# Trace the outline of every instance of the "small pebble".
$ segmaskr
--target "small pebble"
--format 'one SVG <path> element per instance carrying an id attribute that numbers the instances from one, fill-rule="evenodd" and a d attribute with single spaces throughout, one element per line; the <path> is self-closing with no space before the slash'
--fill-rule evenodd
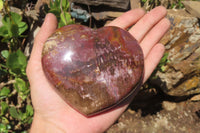
<path id="1" fill-rule="evenodd" d="M 190 99 L 193 103 L 194 102 L 200 101 L 200 94 L 194 96 Z"/>
<path id="2" fill-rule="evenodd" d="M 176 107 L 176 103 L 167 101 L 163 101 L 162 106 L 165 110 L 170 111 L 174 110 Z"/>

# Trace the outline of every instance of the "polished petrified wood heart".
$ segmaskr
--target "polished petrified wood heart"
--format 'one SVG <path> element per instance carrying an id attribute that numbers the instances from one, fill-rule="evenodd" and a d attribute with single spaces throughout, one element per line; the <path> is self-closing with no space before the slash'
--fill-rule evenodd
<path id="1" fill-rule="evenodd" d="M 144 63 L 143 54 L 141 49 L 136 40 L 126 31 L 120 28 L 110 26 L 101 28 L 96 30 L 80 25 L 69 25 L 56 30 L 54 34 L 49 37 L 44 46 L 42 56 L 42 65 L 47 78 L 55 87 L 58 92 L 66 102 L 79 112 L 88 116 L 107 110 L 126 98 L 126 97 L 135 92 L 142 82 Z"/>

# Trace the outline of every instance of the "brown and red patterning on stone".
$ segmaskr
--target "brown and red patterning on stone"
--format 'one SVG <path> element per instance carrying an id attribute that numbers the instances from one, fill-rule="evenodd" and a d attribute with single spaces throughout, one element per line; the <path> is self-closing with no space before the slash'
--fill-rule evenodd
<path id="1" fill-rule="evenodd" d="M 97 29 L 93 29 L 80 25 L 68 25 L 56 30 L 54 34 L 49 37 L 44 46 L 42 56 L 42 65 L 47 78 L 55 87 L 57 91 L 68 104 L 81 113 L 88 116 L 107 110 L 123 100 L 138 89 L 142 82 L 144 65 L 143 53 L 135 38 L 126 31 L 120 28 L 110 26 Z"/>

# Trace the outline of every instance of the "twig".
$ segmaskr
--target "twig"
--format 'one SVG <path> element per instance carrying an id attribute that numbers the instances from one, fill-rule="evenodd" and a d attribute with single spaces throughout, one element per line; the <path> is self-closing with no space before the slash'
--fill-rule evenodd
<path id="1" fill-rule="evenodd" d="M 4 86 L 8 85 L 13 84 L 17 81 L 13 80 L 9 80 L 9 81 L 5 83 L 6 82 L 1 82 L 0 84 L 0 88 L 1 90 Z"/>

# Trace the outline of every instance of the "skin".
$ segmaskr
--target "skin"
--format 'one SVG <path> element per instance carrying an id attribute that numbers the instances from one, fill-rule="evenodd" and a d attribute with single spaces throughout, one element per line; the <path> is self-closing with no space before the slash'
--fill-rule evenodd
<path id="1" fill-rule="evenodd" d="M 57 26 L 57 22 L 56 17 L 52 14 L 47 14 L 44 22 L 40 30 L 35 39 L 33 48 L 29 62 L 27 68 L 27 73 L 29 80 L 31 88 L 31 96 L 34 109 L 34 116 L 33 121 L 30 132 L 33 133 L 56 133 L 60 133 L 64 132 L 71 133 L 98 133 L 103 132 L 111 126 L 125 110 L 131 101 L 133 97 L 128 99 L 128 103 L 116 108 L 111 110 L 89 118 L 84 116 L 70 107 L 69 105 L 65 103 L 55 91 L 55 88 L 49 83 L 44 74 L 41 63 L 41 56 L 43 45 L 47 38 L 56 30 Z M 144 76 L 143 83 L 147 80 L 153 71 L 156 67 L 163 55 L 165 49 L 163 45 L 159 41 L 164 35 L 170 27 L 170 23 L 165 17 L 167 12 L 164 7 L 161 6 L 154 9 L 147 13 L 141 9 L 137 9 L 131 10 L 125 13 L 111 22 L 106 26 L 117 26 L 125 29 L 129 28 L 129 32 L 137 39 L 142 49 L 143 49 L 145 66 L 144 70 L 145 72 Z"/>

